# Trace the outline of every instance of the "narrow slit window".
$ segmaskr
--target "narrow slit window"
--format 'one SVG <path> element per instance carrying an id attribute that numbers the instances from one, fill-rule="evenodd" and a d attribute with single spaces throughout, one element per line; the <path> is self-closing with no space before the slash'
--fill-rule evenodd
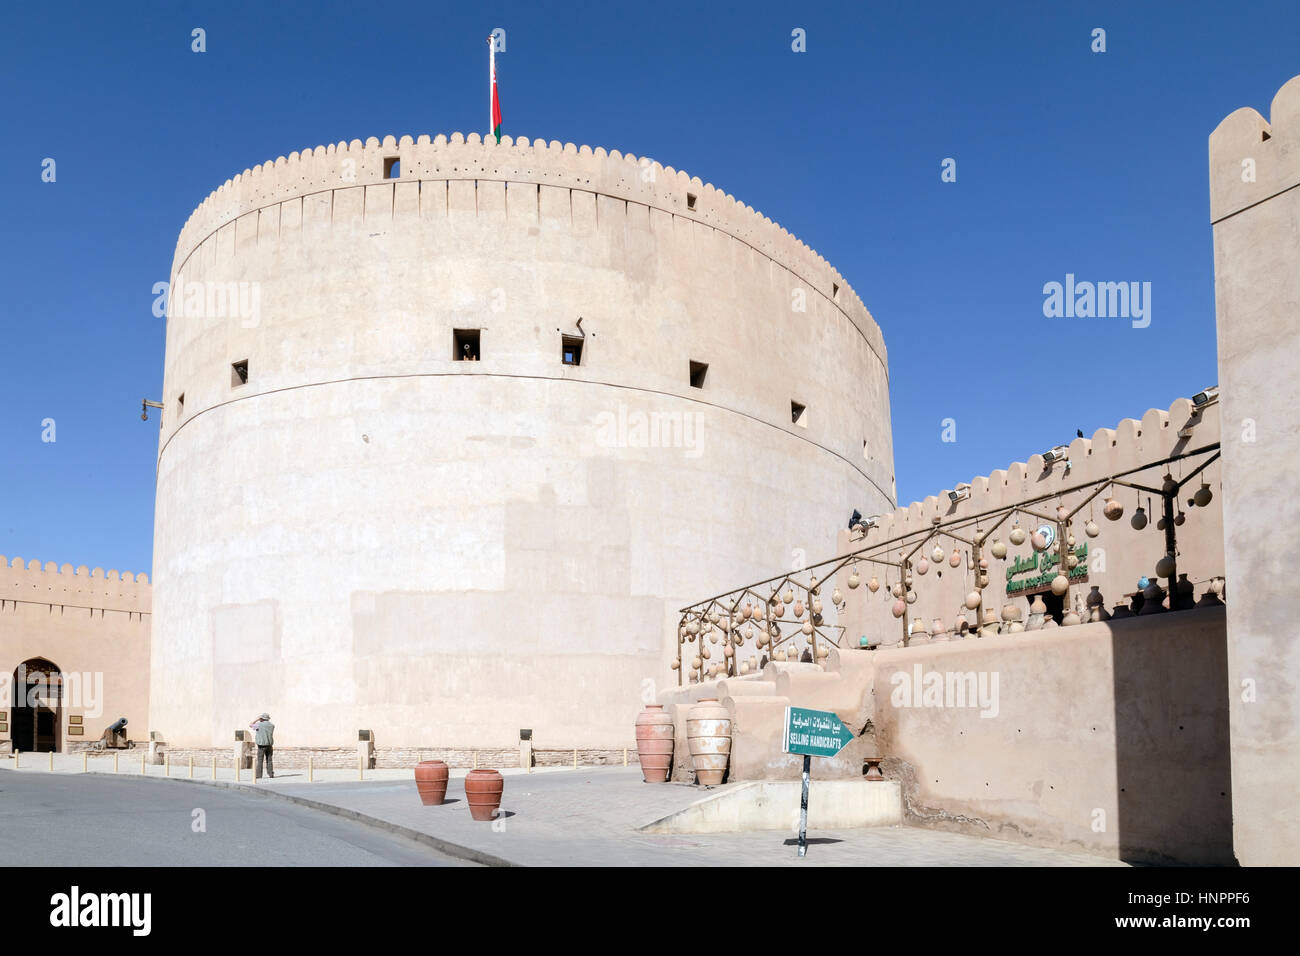
<path id="1" fill-rule="evenodd" d="M 864 438 L 862 448 L 862 455 L 865 460 L 870 460 L 869 447 L 868 441 Z"/>
<path id="2" fill-rule="evenodd" d="M 839 296 L 840 286 L 836 283 L 832 283 L 832 300 L 838 302 Z"/>
<path id="3" fill-rule="evenodd" d="M 177 414 L 178 420 L 183 416 L 185 396 L 182 392 L 178 397 L 177 402 Z"/>
<path id="4" fill-rule="evenodd" d="M 695 194 L 687 193 L 687 206 L 688 210 L 695 210 L 697 198 Z"/>
<path id="5" fill-rule="evenodd" d="M 801 427 L 807 427 L 807 418 L 805 405 L 799 403 L 791 400 L 791 411 L 792 423 Z"/>
<path id="6" fill-rule="evenodd" d="M 400 157 L 389 157 L 384 159 L 384 179 L 398 179 L 401 175 L 401 166 Z"/>
<path id="7" fill-rule="evenodd" d="M 234 388 L 247 384 L 249 375 L 249 361 L 245 359 L 232 363 L 231 369 L 231 387 Z"/>
<path id="8" fill-rule="evenodd" d="M 576 336 L 562 335 L 562 361 L 563 365 L 577 366 L 581 365 L 584 337 Z"/>
<path id="9" fill-rule="evenodd" d="M 459 361 L 480 361 L 480 329 L 453 329 L 453 359 Z"/>
<path id="10" fill-rule="evenodd" d="M 691 387 L 701 389 L 703 389 L 708 367 L 707 363 L 697 362 L 693 360 L 689 362 L 689 379 Z"/>

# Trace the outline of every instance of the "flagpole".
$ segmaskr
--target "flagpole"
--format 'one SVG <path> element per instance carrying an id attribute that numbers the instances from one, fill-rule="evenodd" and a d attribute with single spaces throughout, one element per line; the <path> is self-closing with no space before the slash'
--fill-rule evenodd
<path id="1" fill-rule="evenodd" d="M 490 35 L 487 40 L 489 47 L 489 120 L 488 137 L 493 136 L 493 123 L 494 119 L 493 110 L 493 98 L 495 86 L 495 60 L 494 56 L 495 50 L 494 38 Z"/>

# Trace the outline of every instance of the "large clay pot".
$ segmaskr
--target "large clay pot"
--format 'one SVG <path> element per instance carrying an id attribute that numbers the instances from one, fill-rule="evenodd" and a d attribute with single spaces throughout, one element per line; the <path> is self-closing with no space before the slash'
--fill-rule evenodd
<path id="1" fill-rule="evenodd" d="M 663 705 L 648 705 L 636 718 L 635 729 L 638 757 L 645 782 L 650 783 L 666 782 L 671 769 L 674 740 L 674 724 L 671 716 L 664 711 Z"/>
<path id="2" fill-rule="evenodd" d="M 721 785 L 727 769 L 731 745 L 731 723 L 727 709 L 715 698 L 704 698 L 687 711 L 687 736 L 697 783 L 708 786 Z"/>
<path id="3" fill-rule="evenodd" d="M 415 768 L 415 777 L 417 788 L 422 804 L 426 806 L 436 806 L 443 803 L 448 785 L 448 765 L 444 762 L 437 760 L 420 761 Z"/>
<path id="4" fill-rule="evenodd" d="M 491 769 L 474 769 L 466 776 L 464 785 L 467 800 L 472 817 L 475 821 L 492 821 L 500 805 L 505 780 L 498 771 Z"/>

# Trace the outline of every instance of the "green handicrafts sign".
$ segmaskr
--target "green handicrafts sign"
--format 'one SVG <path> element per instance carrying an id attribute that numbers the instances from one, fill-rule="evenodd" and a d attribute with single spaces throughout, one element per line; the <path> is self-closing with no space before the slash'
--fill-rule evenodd
<path id="1" fill-rule="evenodd" d="M 1056 573 L 1060 557 L 1046 552 L 1034 552 L 1029 555 L 1015 560 L 1008 568 L 1006 574 L 1008 583 L 1006 589 L 1008 595 L 1049 586 Z M 1068 572 L 1068 578 L 1072 580 L 1086 579 L 1088 575 L 1087 557 L 1088 547 L 1086 542 L 1074 547 L 1074 555 L 1078 560 L 1077 566 Z M 1030 577 L 1017 581 L 1012 579 L 1018 575 L 1033 573 Z"/>

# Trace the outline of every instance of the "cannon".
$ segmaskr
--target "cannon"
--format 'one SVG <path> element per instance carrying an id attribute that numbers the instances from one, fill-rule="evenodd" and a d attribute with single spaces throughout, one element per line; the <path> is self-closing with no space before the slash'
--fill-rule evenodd
<path id="1" fill-rule="evenodd" d="M 134 749 L 134 742 L 127 737 L 125 730 L 128 721 L 124 717 L 117 720 L 106 729 L 100 739 L 93 744 L 93 749 L 97 750 L 116 749 Z"/>

